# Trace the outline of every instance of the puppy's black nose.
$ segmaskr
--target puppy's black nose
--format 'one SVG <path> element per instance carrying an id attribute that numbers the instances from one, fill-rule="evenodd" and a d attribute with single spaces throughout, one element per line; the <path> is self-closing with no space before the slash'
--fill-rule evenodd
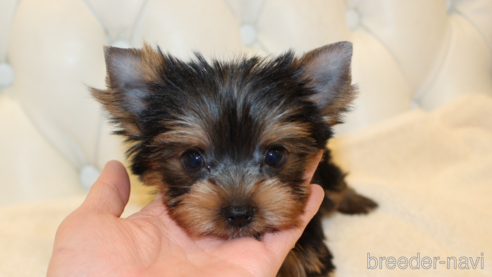
<path id="1" fill-rule="evenodd" d="M 230 206 L 225 208 L 223 214 L 228 223 L 232 226 L 235 227 L 239 228 L 247 225 L 251 222 L 253 218 L 255 213 L 255 209 L 251 206 L 247 205 L 248 206 Z"/>

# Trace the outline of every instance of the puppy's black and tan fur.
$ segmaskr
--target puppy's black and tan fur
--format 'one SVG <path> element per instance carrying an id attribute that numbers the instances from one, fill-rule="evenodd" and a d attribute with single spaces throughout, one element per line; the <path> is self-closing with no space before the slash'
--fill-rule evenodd
<path id="1" fill-rule="evenodd" d="M 260 239 L 265 232 L 273 232 L 297 226 L 310 191 L 303 179 L 307 159 L 325 147 L 332 134 L 332 126 L 340 122 L 340 117 L 357 93 L 351 82 L 350 67 L 353 46 L 347 42 L 340 42 L 316 49 L 300 57 L 289 52 L 274 58 L 241 58 L 231 62 L 207 61 L 199 55 L 192 61 L 184 62 L 145 45 L 143 49 L 122 49 L 109 47 L 105 50 L 108 73 L 106 90 L 92 89 L 93 96 L 109 111 L 113 122 L 121 129 L 116 133 L 127 137 L 135 145 L 129 150 L 133 172 L 141 177 L 145 184 L 158 187 L 162 192 L 171 217 L 192 236 L 213 236 L 225 239 L 250 236 Z M 330 161 L 328 150 L 312 181 L 323 186 L 327 196 L 320 211 L 308 225 L 303 235 L 282 266 L 278 276 L 325 276 L 334 269 L 331 254 L 323 242 L 324 238 L 321 222 L 321 213 L 336 210 L 346 213 L 366 213 L 377 205 L 371 200 L 359 195 L 344 183 L 344 173 Z"/>

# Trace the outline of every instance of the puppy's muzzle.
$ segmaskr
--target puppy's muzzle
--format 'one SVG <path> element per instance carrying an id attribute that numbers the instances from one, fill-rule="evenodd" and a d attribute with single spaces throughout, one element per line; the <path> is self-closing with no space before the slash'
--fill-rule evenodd
<path id="1" fill-rule="evenodd" d="M 229 206 L 223 209 L 223 215 L 230 226 L 234 227 L 239 228 L 243 227 L 247 225 L 253 220 L 255 213 L 255 208 L 249 205 L 245 205 L 247 206 Z"/>

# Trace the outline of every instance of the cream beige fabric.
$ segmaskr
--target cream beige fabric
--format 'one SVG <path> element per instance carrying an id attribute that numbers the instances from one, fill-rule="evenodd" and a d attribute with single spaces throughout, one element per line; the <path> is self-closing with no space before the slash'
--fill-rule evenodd
<path id="1" fill-rule="evenodd" d="M 401 115 L 365 130 L 341 136 L 333 141 L 334 154 L 339 164 L 350 172 L 348 181 L 361 192 L 376 200 L 381 205 L 376 212 L 368 216 L 347 216 L 338 214 L 324 222 L 329 245 L 335 254 L 335 263 L 340 266 L 336 276 L 492 276 L 492 148 L 492 98 L 480 95 L 472 95 L 459 98 L 431 113 L 417 110 Z M 386 269 L 367 269 L 367 253 L 374 257 L 402 257 L 410 258 L 420 252 L 420 261 L 425 256 L 438 257 L 447 264 L 438 264 L 430 269 Z M 483 256 L 484 268 L 471 269 L 470 256 L 474 262 Z M 459 268 L 460 257 L 467 257 L 469 270 Z M 448 270 L 447 257 L 456 257 L 458 261 L 456 270 L 452 261 Z"/>

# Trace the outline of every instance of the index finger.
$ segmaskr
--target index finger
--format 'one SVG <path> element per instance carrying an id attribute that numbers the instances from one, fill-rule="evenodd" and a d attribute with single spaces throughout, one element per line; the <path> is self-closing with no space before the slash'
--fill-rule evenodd
<path id="1" fill-rule="evenodd" d="M 304 177 L 305 177 L 307 183 L 310 183 L 319 163 L 320 163 L 322 157 L 324 152 L 324 150 L 319 150 L 318 153 L 315 154 L 308 157 L 308 161 L 305 169 L 305 173 Z"/>
<path id="2" fill-rule="evenodd" d="M 311 185 L 311 191 L 310 195 L 306 204 L 305 211 L 300 217 L 302 221 L 301 226 L 291 229 L 275 233 L 269 233 L 265 235 L 264 240 L 265 245 L 274 253 L 276 258 L 283 261 L 289 252 L 294 246 L 304 231 L 307 225 L 318 211 L 324 198 L 324 190 L 318 185 Z"/>

